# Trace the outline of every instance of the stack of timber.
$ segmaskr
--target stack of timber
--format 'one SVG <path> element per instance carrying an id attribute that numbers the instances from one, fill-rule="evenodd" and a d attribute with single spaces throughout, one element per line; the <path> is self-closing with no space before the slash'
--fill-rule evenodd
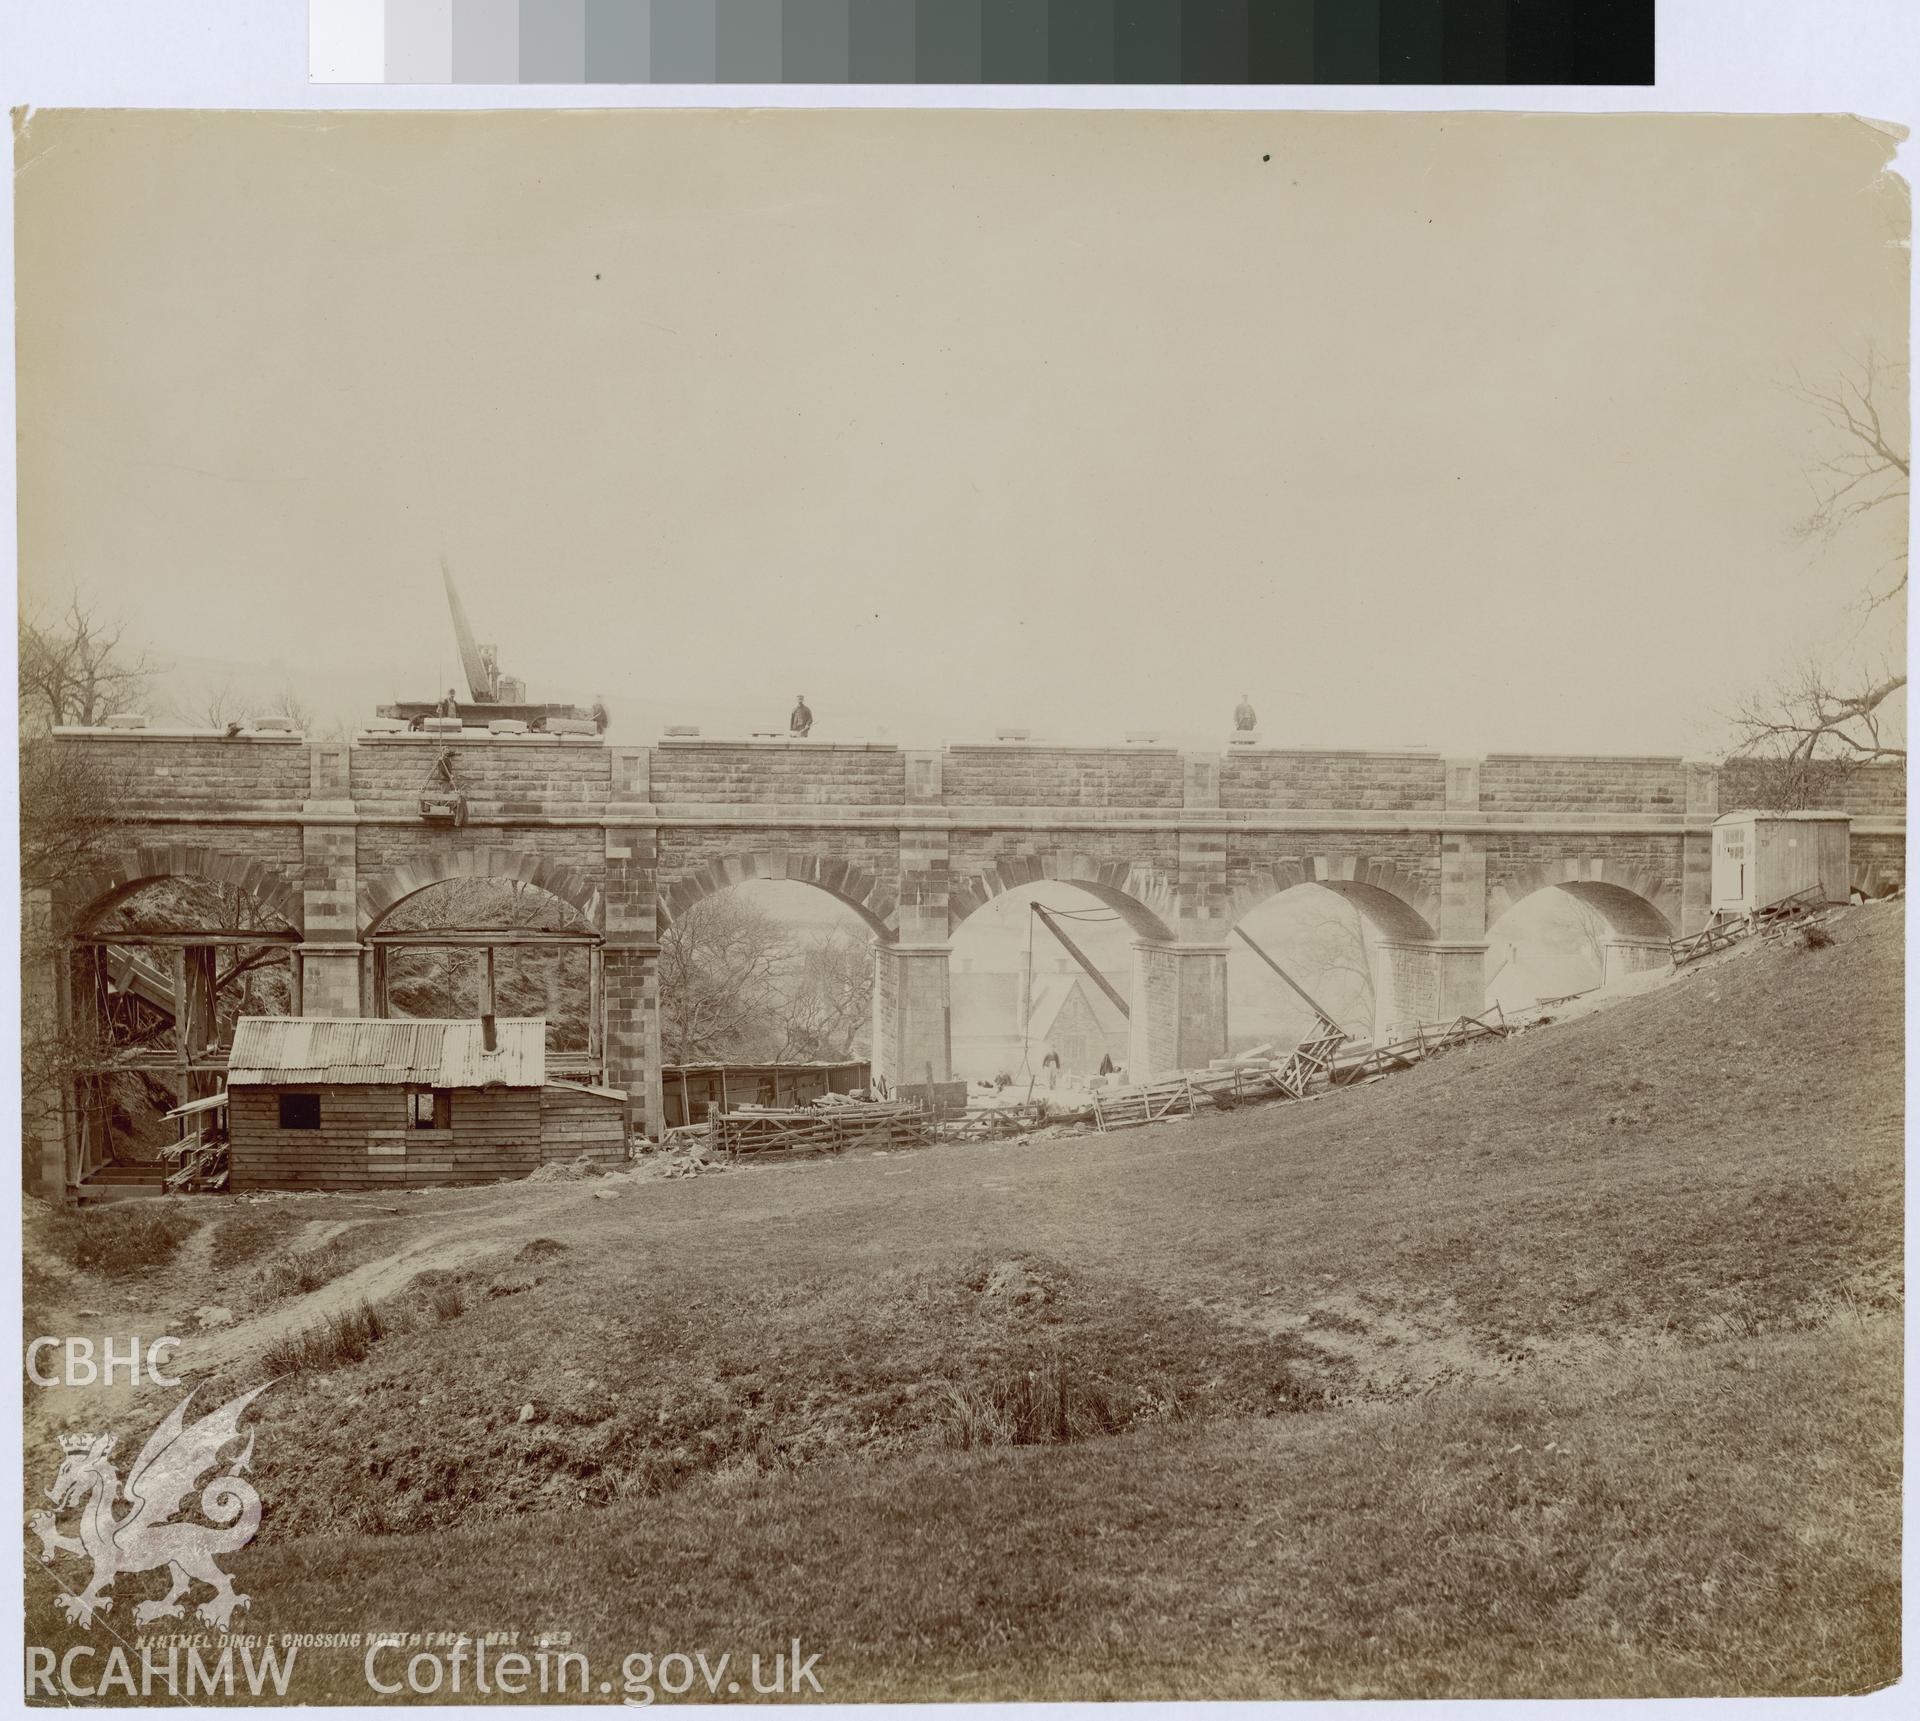
<path id="1" fill-rule="evenodd" d="M 191 1100 L 166 1113 L 167 1121 L 178 1121 L 184 1130 L 189 1119 L 195 1127 L 161 1150 L 160 1165 L 164 1193 L 217 1192 L 226 1188 L 230 1174 L 228 1099 L 224 1091 Z"/>
<path id="2" fill-rule="evenodd" d="M 786 1109 L 743 1107 L 709 1114 L 711 1148 L 736 1159 L 742 1155 L 804 1151 L 840 1153 L 850 1148 L 893 1149 L 926 1144 L 932 1137 L 926 1112 L 914 1105 L 869 1102 Z"/>
<path id="3" fill-rule="evenodd" d="M 1189 1073 L 1181 1072 L 1149 1083 L 1093 1094 L 1092 1105 L 1094 1123 L 1101 1132 L 1150 1123 L 1172 1116 L 1191 1116 L 1195 1108 L 1195 1080 Z"/>
<path id="4" fill-rule="evenodd" d="M 1222 1109 L 1228 1109 L 1254 1099 L 1270 1097 L 1271 1079 L 1276 1064 L 1271 1043 L 1264 1043 L 1238 1053 L 1211 1060 L 1207 1072 L 1195 1072 L 1195 1087 Z"/>
<path id="5" fill-rule="evenodd" d="M 224 1139 L 203 1130 L 169 1144 L 161 1153 L 165 1169 L 163 1184 L 167 1193 L 218 1192 L 227 1186 L 230 1170 L 229 1146 Z"/>
<path id="6" fill-rule="evenodd" d="M 1331 1076 L 1336 1052 L 1350 1036 L 1328 1017 L 1321 1016 L 1310 1033 L 1281 1060 L 1271 1057 L 1272 1047 L 1257 1047 L 1234 1058 L 1215 1060 L 1213 1068 L 1193 1078 L 1195 1088 L 1224 1110 L 1245 1103 L 1281 1097 L 1295 1099 L 1304 1098 L 1309 1087 L 1322 1076 Z"/>

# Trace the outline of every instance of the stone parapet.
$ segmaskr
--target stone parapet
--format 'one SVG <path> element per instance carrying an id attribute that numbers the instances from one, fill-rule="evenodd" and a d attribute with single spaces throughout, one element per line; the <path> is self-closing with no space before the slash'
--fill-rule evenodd
<path id="1" fill-rule="evenodd" d="M 942 803 L 948 806 L 1013 805 L 1067 809 L 1120 806 L 1173 811 L 1183 807 L 1185 775 L 1181 753 L 1172 747 L 1073 748 L 1029 742 L 956 745 L 945 750 L 942 775 Z"/>
<path id="2" fill-rule="evenodd" d="M 1479 762 L 1479 806 L 1483 812 L 1650 813 L 1685 815 L 1690 802 L 1688 770 L 1679 756 L 1516 755 L 1494 754 Z"/>
<path id="3" fill-rule="evenodd" d="M 1385 753 L 1252 748 L 1235 750 L 1221 762 L 1220 805 L 1228 809 L 1323 807 L 1378 812 L 1440 812 L 1446 803 L 1445 762 L 1437 755 L 1422 753 Z"/>
<path id="4" fill-rule="evenodd" d="M 654 748 L 651 764 L 651 797 L 658 803 L 719 803 L 744 806 L 770 804 L 809 806 L 899 806 L 906 798 L 905 762 L 900 748 L 889 744 L 783 740 L 759 742 L 671 738 Z"/>

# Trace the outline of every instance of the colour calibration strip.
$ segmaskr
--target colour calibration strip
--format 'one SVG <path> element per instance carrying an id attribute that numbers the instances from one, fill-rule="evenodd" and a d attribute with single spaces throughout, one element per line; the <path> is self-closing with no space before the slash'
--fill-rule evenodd
<path id="1" fill-rule="evenodd" d="M 310 0 L 310 80 L 317 83 L 585 85 L 629 84 L 1210 85 L 1326 84 L 1645 85 L 1653 83 L 1655 0 Z"/>

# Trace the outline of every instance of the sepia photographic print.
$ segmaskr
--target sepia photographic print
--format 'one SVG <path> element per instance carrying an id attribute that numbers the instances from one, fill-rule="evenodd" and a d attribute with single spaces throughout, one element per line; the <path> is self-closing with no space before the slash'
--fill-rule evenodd
<path id="1" fill-rule="evenodd" d="M 1843 116 L 843 111 L 216 112 L 53 109 L 15 113 L 25 1700 L 37 1706 L 1811 1696 L 1882 1690 L 1900 1668 L 1909 206 L 1894 126 Z"/>

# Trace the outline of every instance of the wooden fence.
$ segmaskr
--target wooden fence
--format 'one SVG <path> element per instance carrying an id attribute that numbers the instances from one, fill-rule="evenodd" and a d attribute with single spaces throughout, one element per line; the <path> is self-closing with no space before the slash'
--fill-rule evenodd
<path id="1" fill-rule="evenodd" d="M 928 1117 L 919 1106 L 858 1102 L 814 1108 L 779 1109 L 752 1107 L 713 1112 L 708 1119 L 710 1146 L 732 1158 L 769 1153 L 812 1152 L 842 1153 L 850 1148 L 892 1149 L 925 1144 L 933 1138 Z"/>

